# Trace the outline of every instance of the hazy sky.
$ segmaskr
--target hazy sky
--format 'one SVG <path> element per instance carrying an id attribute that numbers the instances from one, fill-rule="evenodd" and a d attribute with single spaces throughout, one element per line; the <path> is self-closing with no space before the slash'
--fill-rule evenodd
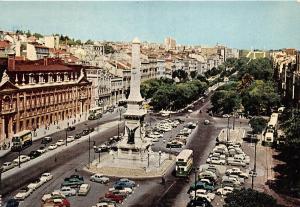
<path id="1" fill-rule="evenodd" d="M 294 2 L 268 2 L 264 1 L 220 2 L 131 2 L 44 2 L 0 2 L 0 29 L 7 30 L 14 30 L 18 29 L 27 30 L 44 34 L 60 33 L 85 40 L 89 39 L 130 41 L 137 35 L 142 41 L 163 42 L 164 37 L 173 36 L 179 44 L 213 45 L 219 43 L 238 48 L 261 48 L 274 49 L 286 47 L 293 47 L 300 48 L 300 3 Z"/>

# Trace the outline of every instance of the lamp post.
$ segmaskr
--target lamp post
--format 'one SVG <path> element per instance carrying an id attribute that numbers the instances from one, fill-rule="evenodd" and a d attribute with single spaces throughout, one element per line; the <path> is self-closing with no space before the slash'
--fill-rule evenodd
<path id="1" fill-rule="evenodd" d="M 0 189 L 2 189 L 2 173 L 4 170 L 2 166 L 0 168 Z M 1 204 L 1 203 L 0 202 L 0 204 Z"/>
<path id="2" fill-rule="evenodd" d="M 150 156 L 149 150 L 147 153 L 147 159 L 148 163 L 146 164 L 148 164 L 148 168 L 149 168 L 150 162 L 149 158 Z"/>
<path id="3" fill-rule="evenodd" d="M 18 167 L 20 168 L 21 167 L 21 163 L 20 156 L 22 148 L 21 147 L 18 151 L 18 160 L 19 158 Z"/>
<path id="4" fill-rule="evenodd" d="M 229 124 L 230 116 L 228 116 L 227 119 L 228 119 L 227 122 L 227 133 L 226 142 L 226 146 L 228 146 L 229 136 Z"/>
<path id="5" fill-rule="evenodd" d="M 118 139 L 119 137 L 119 133 L 120 135 L 119 129 L 120 131 L 119 126 L 119 124 L 121 120 L 121 113 L 122 111 L 120 107 L 117 111 L 119 112 L 119 116 L 118 127 Z"/>
<path id="6" fill-rule="evenodd" d="M 257 141 L 255 138 L 254 152 L 254 165 L 252 178 L 252 182 L 251 186 L 253 190 L 254 184 L 254 175 L 256 175 L 256 149 Z"/>
<path id="7" fill-rule="evenodd" d="M 195 184 L 194 185 L 194 198 L 196 201 L 196 189 L 197 177 L 197 173 L 199 169 L 196 167 L 194 167 L 194 171 L 195 175 L 194 180 Z"/>
<path id="8" fill-rule="evenodd" d="M 98 163 L 100 163 L 101 150 L 97 150 L 98 156 Z M 93 146 L 95 153 L 97 148 L 97 147 L 95 145 Z"/>
<path id="9" fill-rule="evenodd" d="M 65 146 L 67 146 L 67 127 L 65 130 Z"/>
<path id="10" fill-rule="evenodd" d="M 161 153 L 163 152 L 159 151 L 159 168 L 161 164 Z"/>

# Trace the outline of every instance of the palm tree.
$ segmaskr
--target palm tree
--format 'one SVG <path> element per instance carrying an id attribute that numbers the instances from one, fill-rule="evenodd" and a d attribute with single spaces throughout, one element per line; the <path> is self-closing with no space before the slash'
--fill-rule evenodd
<path id="1" fill-rule="evenodd" d="M 248 73 L 246 73 L 242 78 L 242 79 L 239 85 L 238 86 L 238 91 L 240 92 L 245 89 L 249 88 L 252 84 L 254 80 L 254 77 L 252 76 Z"/>

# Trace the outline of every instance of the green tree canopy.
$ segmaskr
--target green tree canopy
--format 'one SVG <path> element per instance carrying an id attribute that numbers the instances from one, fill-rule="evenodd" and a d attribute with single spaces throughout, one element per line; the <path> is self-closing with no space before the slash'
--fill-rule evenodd
<path id="1" fill-rule="evenodd" d="M 262 132 L 265 128 L 267 124 L 267 120 L 266 120 L 262 117 L 253 117 L 249 122 L 254 133 L 257 134 L 262 133 Z"/>
<path id="2" fill-rule="evenodd" d="M 244 189 L 238 190 L 234 190 L 232 193 L 228 194 L 226 198 L 224 199 L 225 203 L 224 207 L 278 207 L 277 201 L 271 196 L 265 193 L 259 192 L 255 190 L 242 188 Z"/>
<path id="3" fill-rule="evenodd" d="M 179 78 L 180 82 L 183 81 L 185 81 L 186 80 L 188 76 L 187 72 L 182 69 L 179 69 L 172 72 L 172 78 L 176 78 L 175 77 Z"/>

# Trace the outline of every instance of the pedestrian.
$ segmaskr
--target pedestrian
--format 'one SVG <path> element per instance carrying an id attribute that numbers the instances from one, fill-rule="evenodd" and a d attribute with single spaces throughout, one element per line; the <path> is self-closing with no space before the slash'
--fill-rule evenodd
<path id="1" fill-rule="evenodd" d="M 56 155 L 54 161 L 57 162 L 57 158 Z"/>
<path id="2" fill-rule="evenodd" d="M 163 174 L 162 179 L 162 184 L 165 185 L 165 179 Z"/>

